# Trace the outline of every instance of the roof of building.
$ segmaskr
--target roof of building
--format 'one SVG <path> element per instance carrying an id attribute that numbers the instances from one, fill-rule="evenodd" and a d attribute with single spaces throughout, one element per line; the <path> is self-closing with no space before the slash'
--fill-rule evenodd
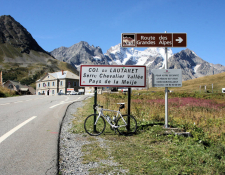
<path id="1" fill-rule="evenodd" d="M 57 79 L 63 79 L 67 78 L 76 79 L 80 79 L 78 78 L 80 77 L 75 74 L 69 71 L 61 71 L 59 72 L 49 73 L 40 79 L 36 81 L 41 81 L 42 80 L 48 75 L 50 75 L 56 78 Z"/>
<path id="2" fill-rule="evenodd" d="M 27 88 L 27 86 L 25 85 L 20 84 L 20 82 L 9 80 L 8 80 L 3 84 L 5 84 L 9 81 L 18 89 L 23 88 Z"/>
<path id="3" fill-rule="evenodd" d="M 14 86 L 18 89 L 16 90 L 24 91 L 28 91 L 28 90 L 33 94 L 35 94 L 35 89 L 33 87 L 25 85 L 23 85 L 19 82 L 10 80 L 7 80 L 4 84 L 4 85 L 8 82 L 9 82 Z"/>
<path id="4" fill-rule="evenodd" d="M 63 71 L 63 74 L 62 72 L 58 72 L 50 73 L 48 74 L 52 75 L 52 76 L 57 78 L 60 79 L 66 78 L 66 76 L 68 72 L 69 71 Z"/>

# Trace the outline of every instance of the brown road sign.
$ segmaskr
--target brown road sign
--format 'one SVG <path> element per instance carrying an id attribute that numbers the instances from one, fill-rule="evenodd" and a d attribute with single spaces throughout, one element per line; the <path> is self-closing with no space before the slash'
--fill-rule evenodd
<path id="1" fill-rule="evenodd" d="M 173 33 L 173 47 L 187 47 L 187 34 L 185 33 Z"/>
<path id="2" fill-rule="evenodd" d="M 187 37 L 186 33 L 122 33 L 121 42 L 122 40 L 122 47 L 186 47 L 187 45 Z"/>

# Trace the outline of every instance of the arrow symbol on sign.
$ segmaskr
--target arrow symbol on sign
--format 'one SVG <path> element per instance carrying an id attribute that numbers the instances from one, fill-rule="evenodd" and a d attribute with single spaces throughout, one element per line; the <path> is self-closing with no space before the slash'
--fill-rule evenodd
<path id="1" fill-rule="evenodd" d="M 179 38 L 175 40 L 179 42 L 177 43 L 180 43 L 184 40 L 180 37 L 177 37 Z"/>

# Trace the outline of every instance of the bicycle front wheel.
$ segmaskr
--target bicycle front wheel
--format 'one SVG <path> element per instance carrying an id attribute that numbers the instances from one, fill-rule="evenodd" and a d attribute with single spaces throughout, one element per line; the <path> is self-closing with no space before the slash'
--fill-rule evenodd
<path id="1" fill-rule="evenodd" d="M 117 129 L 120 134 L 123 135 L 132 135 L 136 133 L 137 128 L 137 124 L 136 120 L 133 116 L 129 115 L 122 115 L 122 117 L 119 117 L 116 124 L 118 127 Z"/>
<path id="2" fill-rule="evenodd" d="M 92 136 L 97 136 L 103 133 L 105 129 L 106 125 L 106 123 L 103 117 L 101 115 L 99 118 L 96 124 L 97 125 L 93 125 L 95 124 L 95 120 L 97 120 L 98 116 L 98 114 L 93 114 L 89 116 L 85 119 L 84 126 L 84 128 L 87 133 Z"/>

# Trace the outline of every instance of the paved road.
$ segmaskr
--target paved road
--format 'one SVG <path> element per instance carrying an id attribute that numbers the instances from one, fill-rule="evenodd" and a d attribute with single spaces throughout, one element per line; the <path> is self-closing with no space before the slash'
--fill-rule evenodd
<path id="1" fill-rule="evenodd" d="M 59 127 L 68 105 L 75 101 L 81 101 L 87 96 L 79 95 L 74 95 L 70 96 L 25 96 L 6 98 L 0 98 L 0 174 L 7 175 L 32 175 L 57 174 L 57 150 Z"/>

